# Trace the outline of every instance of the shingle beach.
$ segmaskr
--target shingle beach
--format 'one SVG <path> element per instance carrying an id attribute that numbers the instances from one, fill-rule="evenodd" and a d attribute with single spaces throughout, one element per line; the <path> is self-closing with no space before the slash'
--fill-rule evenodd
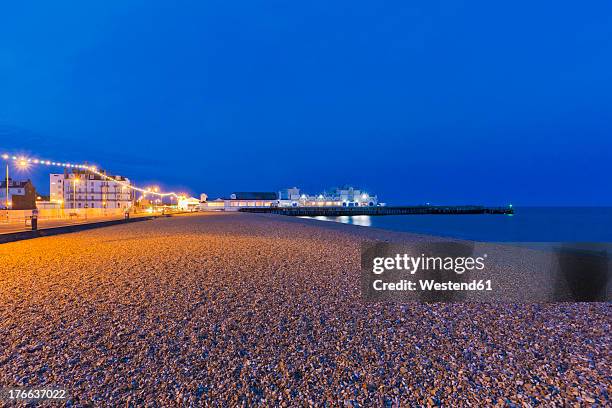
<path id="1" fill-rule="evenodd" d="M 307 406 L 551 406 L 555 405 L 610 406 L 612 366 L 609 303 L 492 304 L 486 303 L 365 303 L 360 296 L 360 245 L 363 240 L 418 241 L 424 237 L 329 223 L 247 214 L 207 214 L 161 219 L 0 245 L 0 387 L 40 388 L 44 386 L 68 389 L 70 406 L 127 406 Z"/>

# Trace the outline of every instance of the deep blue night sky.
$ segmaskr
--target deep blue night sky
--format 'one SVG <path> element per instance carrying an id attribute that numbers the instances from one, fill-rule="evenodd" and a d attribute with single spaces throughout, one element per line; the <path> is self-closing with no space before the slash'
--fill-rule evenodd
<path id="1" fill-rule="evenodd" d="M 191 1 L 59 1 L 5 2 L 0 6 L 0 151 L 40 154 L 41 158 L 66 161 L 88 161 L 146 184 L 157 181 L 168 188 L 207 193 L 213 198 L 244 190 L 273 190 L 297 184 L 313 193 L 342 183 L 363 186 L 390 203 L 466 203 L 536 205 L 612 205 L 612 4 L 609 0 L 575 1 L 456 2 L 446 1 Z M 48 191 L 47 171 L 29 170 L 41 191 Z"/>

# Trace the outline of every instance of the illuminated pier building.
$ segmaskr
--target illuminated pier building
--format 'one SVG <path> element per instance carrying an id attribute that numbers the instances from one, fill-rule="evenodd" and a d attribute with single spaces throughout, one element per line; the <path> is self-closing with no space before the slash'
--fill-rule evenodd
<path id="1" fill-rule="evenodd" d="M 310 195 L 301 193 L 299 188 L 295 187 L 279 191 L 279 206 L 289 207 L 332 206 L 354 207 L 371 206 L 378 206 L 378 199 L 376 195 L 372 195 L 360 189 L 348 186 L 344 186 L 318 195 Z"/>
<path id="2" fill-rule="evenodd" d="M 282 190 L 278 193 L 274 192 L 238 192 L 234 193 L 228 198 L 221 198 L 208 202 L 206 194 L 202 194 L 201 210 L 236 211 L 242 208 L 289 207 L 352 207 L 375 206 L 380 205 L 377 196 L 368 193 L 362 190 L 351 187 L 334 188 L 331 192 L 327 192 L 317 195 L 310 195 L 302 193 L 299 188 L 295 187 Z"/>

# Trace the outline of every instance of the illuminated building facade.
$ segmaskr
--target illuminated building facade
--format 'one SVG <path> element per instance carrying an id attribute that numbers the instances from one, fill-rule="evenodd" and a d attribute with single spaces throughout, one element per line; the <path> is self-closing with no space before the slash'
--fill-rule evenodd
<path id="1" fill-rule="evenodd" d="M 294 187 L 283 190 L 278 193 L 272 192 L 242 192 L 234 193 L 228 198 L 220 198 L 213 201 L 207 201 L 207 196 L 203 193 L 202 198 L 206 198 L 201 200 L 200 209 L 206 211 L 236 211 L 242 208 L 289 207 L 323 206 L 352 207 L 371 206 L 384 205 L 379 203 L 377 196 L 368 193 L 362 190 L 351 187 L 336 188 L 329 193 L 325 193 L 317 195 L 309 195 L 301 193 L 299 188 Z"/>
<path id="2" fill-rule="evenodd" d="M 200 202 L 201 201 L 196 198 L 192 197 L 184 197 L 179 199 L 177 204 L 177 208 L 182 211 L 195 211 L 199 210 Z"/>
<path id="3" fill-rule="evenodd" d="M 65 209 L 93 208 L 124 209 L 132 207 L 133 194 L 131 189 L 127 186 L 131 185 L 130 180 L 122 176 L 115 176 L 105 175 L 115 180 L 120 181 L 124 186 L 96 174 L 82 170 L 75 169 L 70 172 L 66 171 L 62 174 L 50 174 L 50 201 L 61 203 Z"/>
<path id="4" fill-rule="evenodd" d="M 278 205 L 278 196 L 276 192 L 236 192 L 231 194 L 229 198 L 220 198 L 213 201 L 202 201 L 199 208 L 204 211 L 236 211 L 242 208 L 261 208 L 274 206 Z M 207 197 L 204 193 L 201 198 Z"/>
<path id="5" fill-rule="evenodd" d="M 360 189 L 348 186 L 336 188 L 330 192 L 326 192 L 318 195 L 312 195 L 301 193 L 299 188 L 295 187 L 279 191 L 279 206 L 287 207 L 318 206 L 338 206 L 351 207 L 374 206 L 379 205 L 378 199 L 376 195 L 372 195 Z"/>

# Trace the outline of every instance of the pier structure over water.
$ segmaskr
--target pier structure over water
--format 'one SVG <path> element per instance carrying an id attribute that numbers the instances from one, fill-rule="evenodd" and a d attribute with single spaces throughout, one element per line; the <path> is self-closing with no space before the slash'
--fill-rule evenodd
<path id="1" fill-rule="evenodd" d="M 393 215 L 414 215 L 437 214 L 455 215 L 468 214 L 514 214 L 514 209 L 510 207 L 461 206 L 376 206 L 372 207 L 277 207 L 255 208 L 240 208 L 241 212 L 257 213 L 276 214 L 290 216 L 345 216 L 368 215 L 374 216 Z"/>

